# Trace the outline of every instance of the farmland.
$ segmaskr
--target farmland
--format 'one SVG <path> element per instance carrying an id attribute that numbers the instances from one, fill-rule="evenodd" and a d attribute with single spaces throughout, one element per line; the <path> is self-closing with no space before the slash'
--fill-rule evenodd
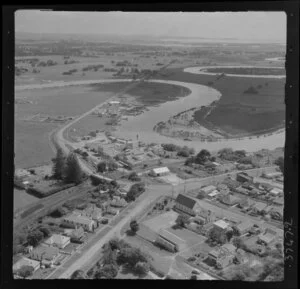
<path id="1" fill-rule="evenodd" d="M 206 107 L 199 108 L 194 114 L 194 120 L 205 127 L 220 129 L 229 136 L 237 136 L 244 133 L 269 132 L 275 129 L 284 127 L 285 114 L 284 93 L 285 79 L 244 78 L 224 77 L 217 79 L 219 76 L 205 75 L 194 75 L 189 73 L 185 73 L 180 69 L 170 69 L 167 70 L 168 75 L 163 79 L 178 80 L 206 85 L 208 84 L 219 91 L 222 95 L 219 101 L 215 103 L 215 107 L 211 110 Z M 246 94 L 243 92 L 250 87 L 254 87 L 258 89 L 258 94 Z"/>

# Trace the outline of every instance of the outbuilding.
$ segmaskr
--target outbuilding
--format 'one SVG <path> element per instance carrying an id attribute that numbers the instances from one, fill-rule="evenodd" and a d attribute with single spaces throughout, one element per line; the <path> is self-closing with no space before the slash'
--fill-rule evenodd
<path id="1" fill-rule="evenodd" d="M 159 168 L 155 168 L 151 170 L 150 174 L 157 177 L 160 176 L 164 176 L 170 174 L 170 169 L 169 171 L 168 167 L 161 167 Z"/>

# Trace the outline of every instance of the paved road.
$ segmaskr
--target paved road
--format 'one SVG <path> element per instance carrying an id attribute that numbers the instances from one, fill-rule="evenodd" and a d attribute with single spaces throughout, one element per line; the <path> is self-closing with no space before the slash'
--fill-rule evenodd
<path id="1" fill-rule="evenodd" d="M 171 194 L 169 186 L 163 185 L 155 185 L 148 188 L 144 194 L 144 198 L 140 201 L 138 205 L 133 208 L 128 215 L 127 215 L 118 223 L 103 237 L 86 252 L 75 261 L 66 271 L 55 278 L 64 279 L 70 278 L 70 277 L 74 271 L 79 269 L 85 266 L 89 263 L 92 262 L 95 257 L 99 259 L 99 255 L 101 252 L 102 246 L 112 238 L 116 236 L 117 237 L 121 237 L 120 234 L 121 228 L 128 222 L 136 215 L 146 208 L 148 204 L 159 196 L 164 195 Z"/>

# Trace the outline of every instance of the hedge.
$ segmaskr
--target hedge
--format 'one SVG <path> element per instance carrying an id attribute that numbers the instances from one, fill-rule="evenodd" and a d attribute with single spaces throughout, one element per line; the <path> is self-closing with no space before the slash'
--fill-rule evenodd
<path id="1" fill-rule="evenodd" d="M 43 190 L 36 187 L 33 187 L 27 188 L 26 192 L 29 194 L 33 195 L 39 198 L 43 198 L 50 195 L 54 194 L 58 192 L 69 188 L 75 186 L 75 184 L 66 184 L 64 185 L 53 189 L 47 190 Z"/>

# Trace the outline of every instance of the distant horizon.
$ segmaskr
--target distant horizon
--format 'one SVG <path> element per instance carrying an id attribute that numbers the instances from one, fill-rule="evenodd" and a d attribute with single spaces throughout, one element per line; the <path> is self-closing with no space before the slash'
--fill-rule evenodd
<path id="1" fill-rule="evenodd" d="M 283 12 L 178 12 L 122 12 L 118 11 L 108 12 L 80 12 L 58 11 L 18 10 L 15 15 L 15 29 L 16 33 L 20 33 L 54 35 L 69 35 L 102 37 L 144 38 L 159 39 L 165 38 L 184 39 L 236 40 L 253 42 L 262 41 L 265 43 L 286 43 L 286 14 Z"/>
<path id="2" fill-rule="evenodd" d="M 138 34 L 126 35 L 114 33 L 82 33 L 70 32 L 66 33 L 48 32 L 35 32 L 15 31 L 16 36 L 24 35 L 28 34 L 28 36 L 32 34 L 33 35 L 39 35 L 56 36 L 63 37 L 61 36 L 94 37 L 121 38 L 131 39 L 133 38 L 137 40 L 149 40 L 149 38 L 156 40 L 160 40 L 165 39 L 167 40 L 172 39 L 176 40 L 177 39 L 188 39 L 201 40 L 199 39 L 206 40 L 234 40 L 243 42 L 248 41 L 251 43 L 255 44 L 261 41 L 267 39 L 257 38 L 256 39 L 229 37 L 207 37 L 195 36 L 173 35 L 160 35 L 142 34 Z M 281 41 L 277 39 L 268 39 L 268 41 L 262 44 L 286 44 L 286 41 Z"/>

